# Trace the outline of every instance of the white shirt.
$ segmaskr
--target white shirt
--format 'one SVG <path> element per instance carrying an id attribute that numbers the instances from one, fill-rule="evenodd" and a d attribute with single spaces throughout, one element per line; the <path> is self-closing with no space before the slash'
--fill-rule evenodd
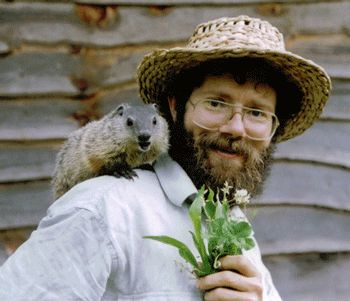
<path id="1" fill-rule="evenodd" d="M 188 205 L 184 203 L 185 199 L 197 191 L 190 179 L 180 166 L 165 154 L 155 165 L 155 171 L 137 170 L 138 177 L 133 180 L 119 179 L 109 176 L 105 176 L 89 180 L 76 186 L 53 204 L 28 241 L 23 244 L 0 268 L 0 300 L 4 301 L 27 300 L 51 300 L 116 300 L 189 301 L 203 299 L 203 293 L 195 289 L 195 277 L 183 267 L 185 263 L 176 248 L 159 242 L 142 238 L 148 235 L 167 235 L 182 241 L 197 255 L 189 231 L 193 229 L 188 213 Z M 244 253 L 262 272 L 264 284 L 264 301 L 277 301 L 281 300 L 272 282 L 269 272 L 263 264 L 258 246 Z M 234 210 L 235 216 L 243 216 L 242 210 L 235 206 Z"/>

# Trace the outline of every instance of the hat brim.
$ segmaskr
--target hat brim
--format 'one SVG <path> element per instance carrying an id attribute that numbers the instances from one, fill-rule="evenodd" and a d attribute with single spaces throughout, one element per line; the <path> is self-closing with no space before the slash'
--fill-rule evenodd
<path id="1" fill-rule="evenodd" d="M 138 69 L 138 76 L 140 96 L 144 102 L 161 104 L 165 99 L 161 96 L 165 90 L 169 77 L 174 77 L 184 70 L 197 66 L 202 63 L 213 59 L 224 58 L 237 58 L 241 57 L 262 58 L 280 69 L 285 75 L 287 80 L 295 83 L 302 93 L 301 106 L 300 111 L 289 119 L 284 126 L 284 130 L 276 134 L 276 141 L 280 142 L 288 140 L 301 134 L 313 124 L 321 115 L 331 90 L 331 81 L 324 69 L 313 62 L 287 51 L 280 52 L 276 51 L 249 49 L 245 48 L 231 49 L 215 48 L 208 50 L 200 50 L 185 48 L 175 48 L 168 50 L 157 50 L 144 57 Z"/>

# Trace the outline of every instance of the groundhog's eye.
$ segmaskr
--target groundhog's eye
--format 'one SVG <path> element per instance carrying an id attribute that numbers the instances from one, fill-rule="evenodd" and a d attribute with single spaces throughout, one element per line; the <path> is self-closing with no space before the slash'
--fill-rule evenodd
<path id="1" fill-rule="evenodd" d="M 132 125 L 133 127 L 133 120 L 129 118 L 127 120 L 127 126 L 131 127 Z"/>
<path id="2" fill-rule="evenodd" d="M 155 117 L 153 120 L 153 125 L 156 125 L 157 123 L 157 119 Z"/>

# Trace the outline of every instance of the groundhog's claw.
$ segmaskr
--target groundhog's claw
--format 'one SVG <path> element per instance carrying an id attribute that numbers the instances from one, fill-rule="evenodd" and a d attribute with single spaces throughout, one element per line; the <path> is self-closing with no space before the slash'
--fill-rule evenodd
<path id="1" fill-rule="evenodd" d="M 136 172 L 131 169 L 129 170 L 125 170 L 121 169 L 123 170 L 118 170 L 114 171 L 112 175 L 118 178 L 124 177 L 125 178 L 132 181 L 133 177 L 137 177 L 137 176 Z"/>
<path id="2" fill-rule="evenodd" d="M 135 171 L 125 162 L 116 162 L 114 165 L 108 168 L 104 167 L 102 167 L 99 173 L 99 175 L 111 175 L 117 178 L 125 178 L 132 181 L 133 177 L 137 177 L 137 175 Z"/>

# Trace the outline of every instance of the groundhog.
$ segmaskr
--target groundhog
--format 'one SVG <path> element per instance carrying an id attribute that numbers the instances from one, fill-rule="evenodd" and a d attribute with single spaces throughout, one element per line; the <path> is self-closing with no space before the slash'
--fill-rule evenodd
<path id="1" fill-rule="evenodd" d="M 103 175 L 110 175 L 132 179 L 137 174 L 131 169 L 147 163 L 151 163 L 155 160 L 168 149 L 168 127 L 164 118 L 159 115 L 156 105 L 131 106 L 127 104 L 121 104 L 114 110 L 98 121 L 91 122 L 82 128 L 72 133 L 57 155 L 56 166 L 53 176 L 52 185 L 55 200 L 57 199 L 77 184 L 91 178 Z"/>

